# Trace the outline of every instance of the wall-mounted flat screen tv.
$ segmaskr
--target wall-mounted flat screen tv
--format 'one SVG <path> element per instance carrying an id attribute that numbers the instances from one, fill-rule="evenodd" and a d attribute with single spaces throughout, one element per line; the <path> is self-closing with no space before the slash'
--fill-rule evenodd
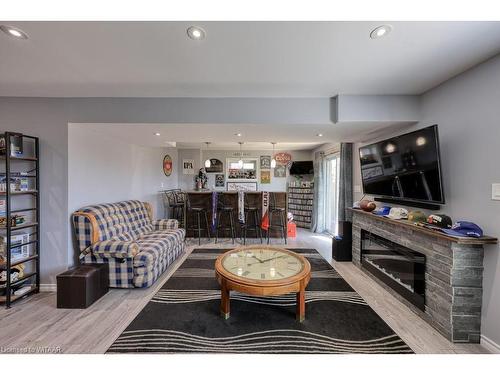
<path id="1" fill-rule="evenodd" d="M 360 147 L 359 151 L 363 189 L 365 194 L 387 197 L 399 200 L 437 204 L 441 204 L 445 202 L 442 183 L 440 161 L 438 129 L 437 124 L 415 131 L 365 146 Z"/>
<path id="2" fill-rule="evenodd" d="M 314 169 L 313 162 L 311 161 L 296 161 L 294 162 L 293 162 L 290 168 L 290 175 L 299 175 L 314 174 Z"/>

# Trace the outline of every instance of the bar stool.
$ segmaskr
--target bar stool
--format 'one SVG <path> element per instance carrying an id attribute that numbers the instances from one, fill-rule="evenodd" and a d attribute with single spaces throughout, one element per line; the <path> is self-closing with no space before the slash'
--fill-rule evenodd
<path id="1" fill-rule="evenodd" d="M 271 230 L 275 228 L 279 230 L 281 234 L 281 236 L 284 240 L 285 244 L 287 244 L 287 229 L 286 224 L 287 220 L 286 215 L 286 208 L 277 206 L 275 193 L 270 192 L 270 204 L 268 212 L 269 218 L 269 227 L 267 233 L 267 244 L 271 243 L 270 242 L 270 234 Z M 278 216 L 279 224 L 273 224 L 273 217 L 275 217 Z"/>
<path id="2" fill-rule="evenodd" d="M 174 197 L 176 206 L 178 207 L 176 211 L 176 215 L 175 220 L 176 218 L 179 222 L 181 227 L 185 227 L 184 216 L 184 208 L 186 200 L 186 193 L 184 192 L 180 189 L 174 189 L 173 192 Z"/>
<path id="3" fill-rule="evenodd" d="M 255 203 L 248 203 L 248 196 L 245 192 L 244 199 L 244 203 L 245 223 L 242 224 L 241 227 L 243 229 L 244 237 L 244 245 L 246 244 L 247 230 L 253 231 L 258 234 L 262 243 L 263 243 L 263 239 L 261 225 L 260 207 L 256 206 L 255 207 Z M 249 217 L 253 218 L 253 222 L 251 225 L 249 222 Z"/>
<path id="4" fill-rule="evenodd" d="M 186 227 L 187 230 L 191 229 L 194 233 L 197 232 L 198 241 L 201 246 L 201 232 L 206 231 L 210 241 L 210 229 L 208 220 L 207 209 L 203 207 L 193 207 L 188 194 L 184 194 L 186 203 L 186 208 L 187 212 L 192 214 L 193 220 L 193 225 Z M 201 216 L 203 215 L 205 220 L 206 228 L 201 227 Z M 186 226 L 187 224 L 187 217 L 186 220 Z"/>
<path id="5" fill-rule="evenodd" d="M 235 236 L 234 217 L 233 212 L 234 214 L 234 207 L 228 204 L 224 195 L 219 193 L 218 199 L 217 206 L 216 230 L 215 244 L 218 240 L 218 234 L 221 229 L 223 234 L 228 231 L 230 232 L 233 245 L 235 242 Z M 227 227 L 223 220 L 224 215 L 229 221 L 229 227 Z"/>
<path id="6" fill-rule="evenodd" d="M 176 195 L 177 191 L 180 191 L 180 189 L 174 189 L 170 190 L 167 190 L 163 191 L 163 195 L 164 199 L 163 198 L 165 208 L 169 209 L 171 213 L 170 217 L 179 220 L 182 214 L 184 203 L 181 203 L 177 202 L 177 198 Z"/>

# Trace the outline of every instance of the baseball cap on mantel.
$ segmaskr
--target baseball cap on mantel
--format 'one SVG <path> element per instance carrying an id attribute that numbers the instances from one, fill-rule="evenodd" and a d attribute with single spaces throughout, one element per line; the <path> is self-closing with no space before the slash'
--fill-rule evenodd
<path id="1" fill-rule="evenodd" d="M 431 214 L 427 219 L 427 223 L 432 227 L 434 227 L 442 229 L 451 229 L 453 223 L 451 218 L 449 216 L 442 214 Z"/>
<path id="2" fill-rule="evenodd" d="M 427 215 L 425 215 L 422 211 L 416 210 L 412 211 L 410 211 L 408 215 L 408 219 L 410 222 L 417 223 L 426 223 L 427 221 Z"/>
<path id="3" fill-rule="evenodd" d="M 408 211 L 404 208 L 398 207 L 395 207 L 391 208 L 389 214 L 387 215 L 383 215 L 386 217 L 395 220 L 407 219 L 408 215 Z"/>
<path id="4" fill-rule="evenodd" d="M 389 206 L 384 206 L 380 208 L 373 211 L 373 214 L 381 216 L 386 216 L 390 213 L 391 207 Z"/>
<path id="5" fill-rule="evenodd" d="M 463 221 L 458 221 L 449 229 L 442 229 L 442 233 L 443 232 L 450 235 L 462 237 L 474 237 L 478 238 L 483 236 L 483 232 L 481 228 L 476 224 L 471 222 Z"/>

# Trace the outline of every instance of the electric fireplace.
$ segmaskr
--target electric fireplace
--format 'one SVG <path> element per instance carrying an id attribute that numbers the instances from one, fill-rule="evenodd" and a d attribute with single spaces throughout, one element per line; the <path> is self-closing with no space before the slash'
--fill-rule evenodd
<path id="1" fill-rule="evenodd" d="M 425 273 L 426 259 L 425 255 L 379 236 L 361 229 L 361 266 L 365 268 L 371 273 L 421 310 L 425 310 Z"/>

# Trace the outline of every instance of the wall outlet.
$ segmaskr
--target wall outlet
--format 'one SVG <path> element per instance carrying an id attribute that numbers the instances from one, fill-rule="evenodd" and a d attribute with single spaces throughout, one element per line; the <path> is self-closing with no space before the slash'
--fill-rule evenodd
<path id="1" fill-rule="evenodd" d="M 492 200 L 500 200 L 500 183 L 493 183 L 492 186 Z"/>
<path id="2" fill-rule="evenodd" d="M 359 185 L 354 185 L 354 192 L 357 193 L 361 193 L 361 186 Z"/>

